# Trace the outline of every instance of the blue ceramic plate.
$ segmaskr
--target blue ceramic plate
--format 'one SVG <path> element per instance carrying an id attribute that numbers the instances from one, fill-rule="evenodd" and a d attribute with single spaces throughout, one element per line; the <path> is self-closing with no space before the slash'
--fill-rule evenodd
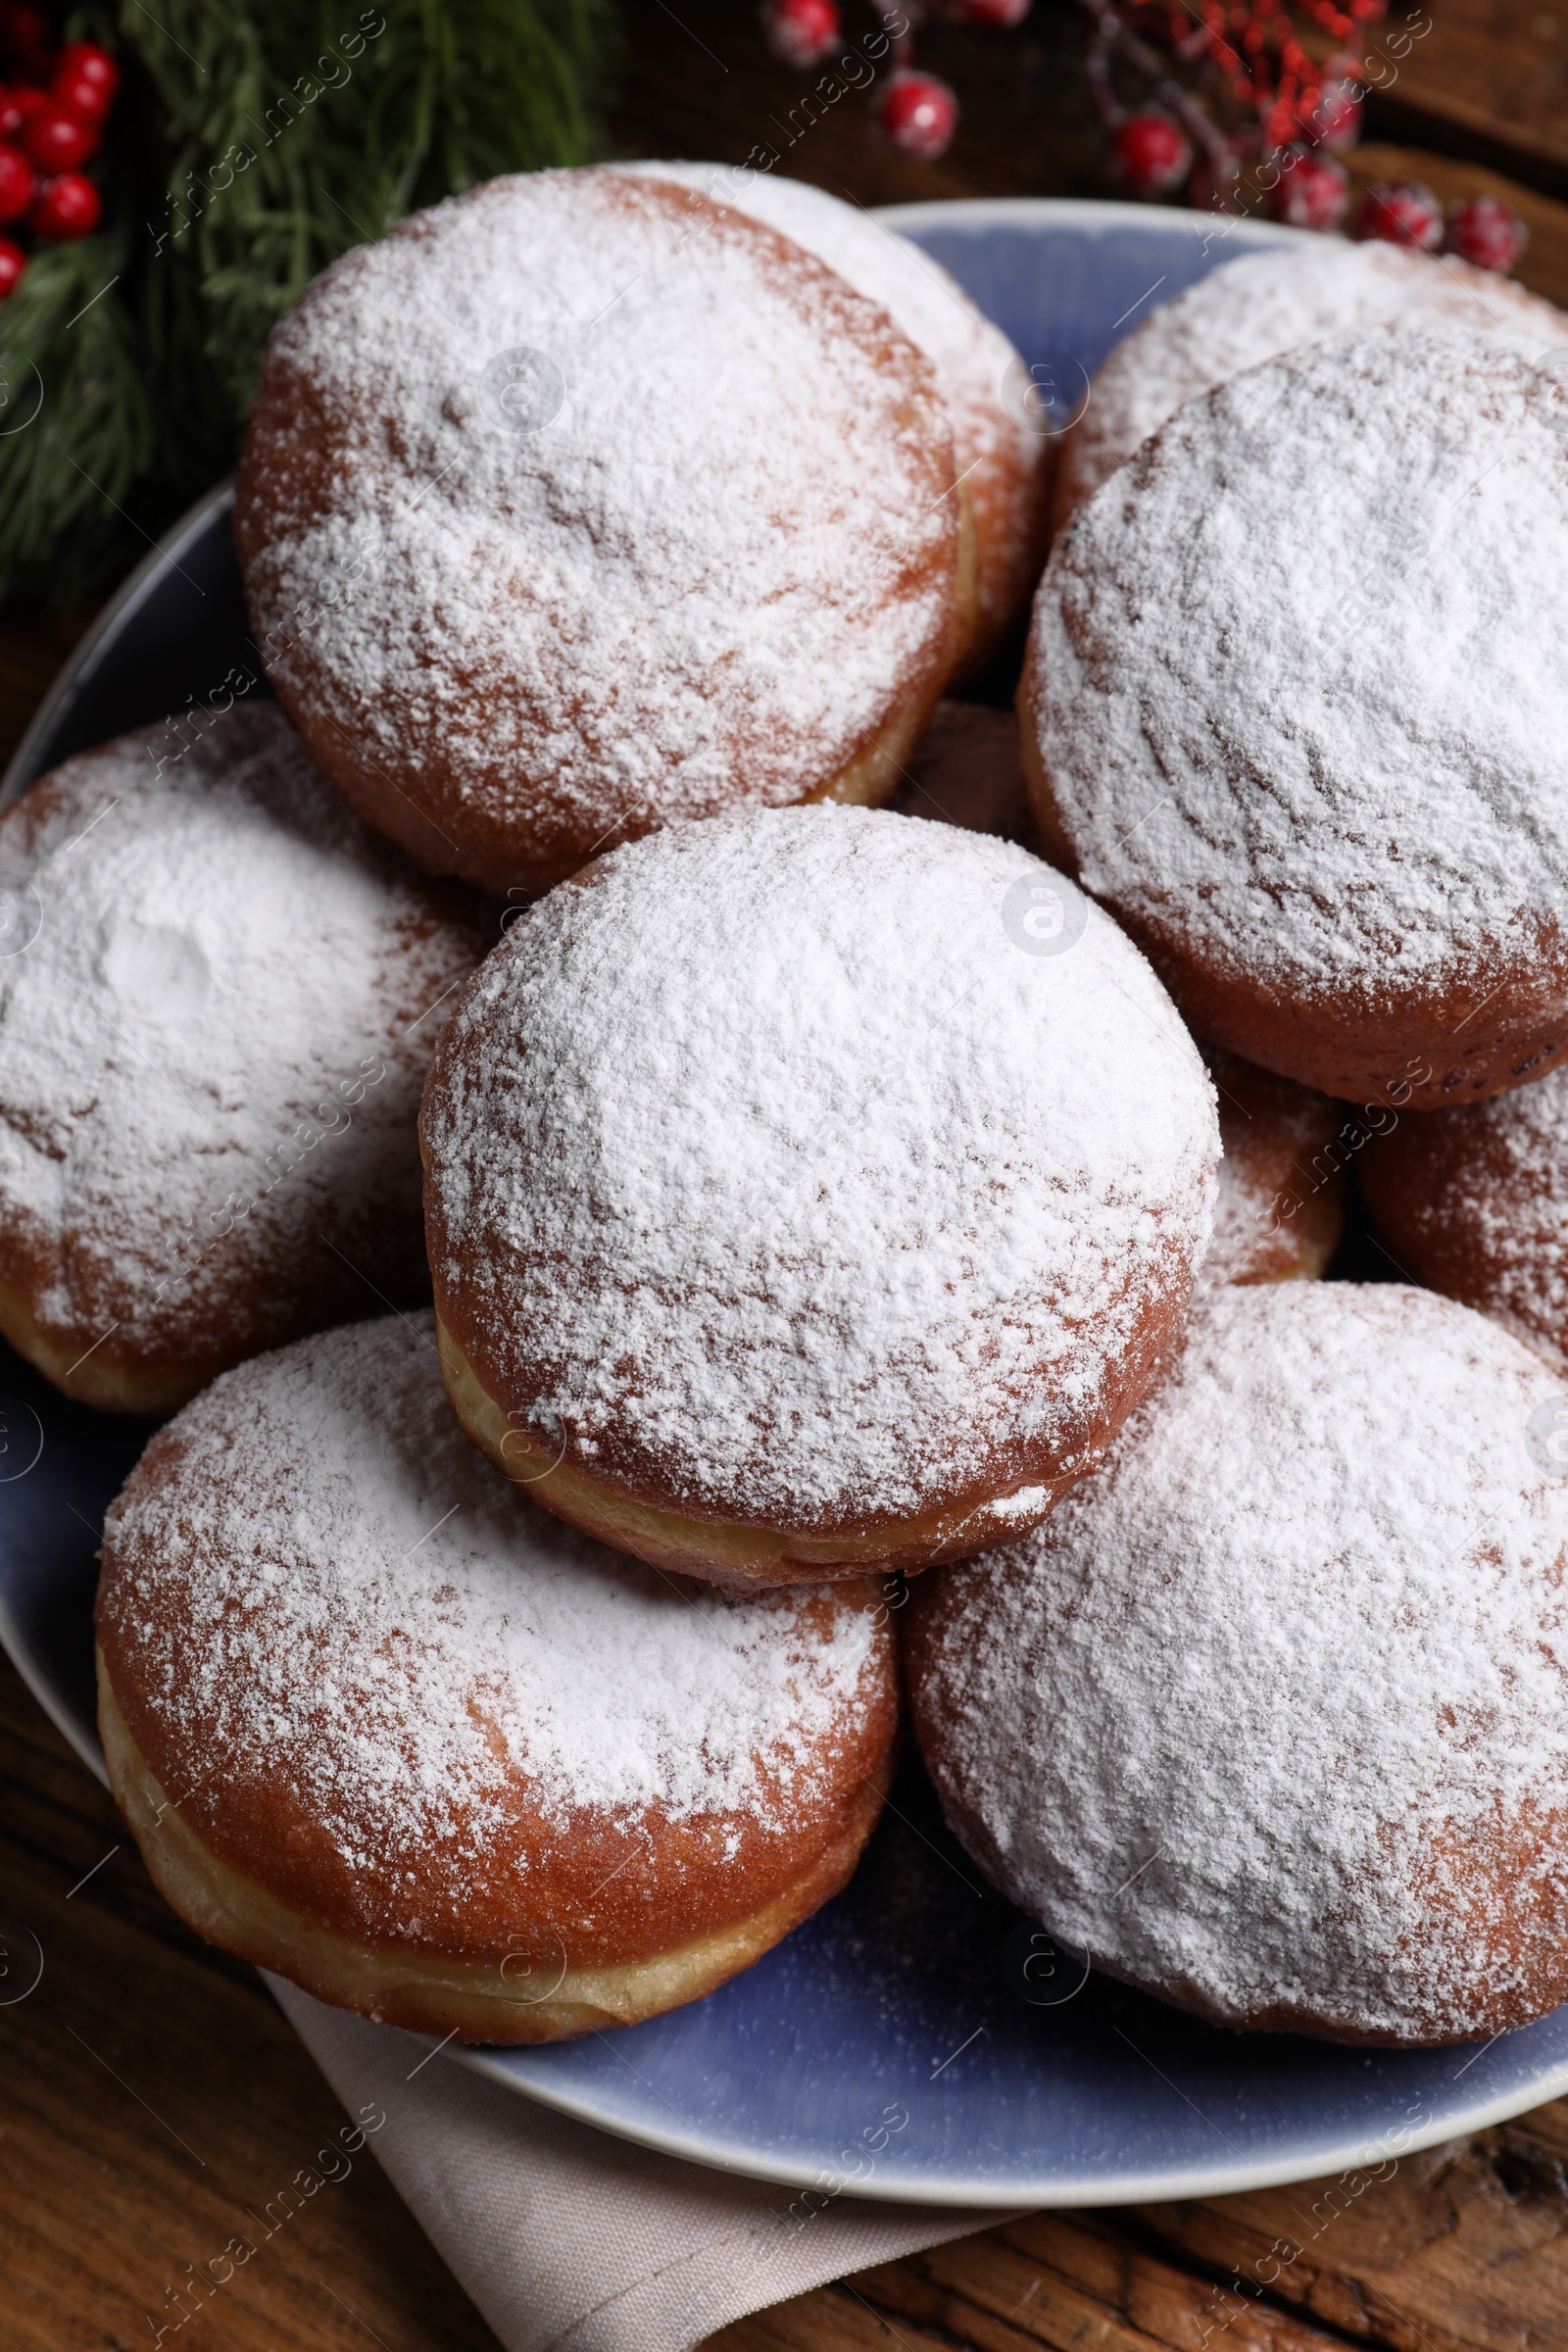
<path id="1" fill-rule="evenodd" d="M 1179 2198 L 1344 2172 L 1500 2120 L 1568 2090 L 1568 2009 L 1484 2046 L 1391 2055 L 1212 2030 L 1085 1971 L 989 1890 L 946 1832 L 913 1759 L 849 1889 L 755 1968 L 707 2000 L 643 2026 L 532 2052 L 466 2051 L 465 2061 L 498 2082 L 636 2141 L 746 2174 L 867 2196 L 972 2205 L 1062 2206 Z M 1137 318 L 1227 257 L 1287 233 L 1238 225 L 1223 239 L 1194 216 L 1092 203 L 1002 201 L 905 208 L 885 216 L 944 262 L 1011 336 L 1031 368 L 1042 428 L 1070 427 L 1092 368 Z M 0 1637 L 55 1723 L 101 1775 L 92 1716 L 89 1615 L 101 1515 L 148 1432 L 70 1405 L 0 1348 Z M 127 583 L 58 683 L 5 780 L 7 796 L 69 752 L 234 691 L 240 671 L 259 681 L 228 536 L 226 492 L 196 509 Z"/>

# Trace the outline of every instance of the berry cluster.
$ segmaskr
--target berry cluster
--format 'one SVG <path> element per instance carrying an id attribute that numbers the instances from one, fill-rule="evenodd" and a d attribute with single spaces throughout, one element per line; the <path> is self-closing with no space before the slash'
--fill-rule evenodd
<path id="1" fill-rule="evenodd" d="M 1449 254 L 1485 270 L 1505 273 L 1513 269 L 1524 251 L 1528 235 L 1526 224 L 1512 208 L 1495 196 L 1485 193 L 1451 203 L 1446 214 L 1433 190 L 1420 181 L 1376 182 L 1367 188 L 1355 224 L 1356 237 L 1375 239 L 1423 250 Z"/>
<path id="2" fill-rule="evenodd" d="M 1125 194 L 1152 202 L 1180 196 L 1202 209 L 1235 207 L 1245 171 L 1253 173 L 1276 218 L 1295 226 L 1330 232 L 1346 223 L 1352 189 L 1342 157 L 1360 137 L 1365 70 L 1357 46 L 1385 12 L 1388 0 L 1082 0 L 1091 23 L 1086 63 L 1091 89 L 1106 125 L 1109 172 Z M 1029 0 L 871 0 L 891 37 L 892 71 L 873 103 L 878 128 L 896 148 L 918 161 L 936 161 L 951 143 L 958 118 L 957 98 L 945 80 L 911 69 L 911 27 L 929 17 L 1005 31 L 1023 21 Z M 1527 231 L 1518 215 L 1497 197 L 1480 194 L 1443 209 L 1431 190 L 1413 181 L 1369 187 L 1353 223 L 1353 234 L 1452 254 L 1490 271 L 1511 270 L 1523 251 Z M 844 39 L 838 0 L 761 0 L 764 30 L 775 55 L 800 73 L 823 66 Z"/>
<path id="3" fill-rule="evenodd" d="M 894 68 L 875 101 L 875 120 L 881 132 L 898 151 L 925 163 L 939 159 L 950 146 L 958 119 L 957 99 L 952 87 L 938 76 L 911 69 L 910 27 L 920 17 L 939 13 L 947 22 L 1009 30 L 1026 16 L 1032 0 L 902 0 L 902 5 L 876 8 L 890 33 Z M 809 71 L 826 60 L 844 37 L 838 0 L 763 0 L 762 21 L 768 43 L 780 60 L 799 71 Z"/>
<path id="4" fill-rule="evenodd" d="M 107 51 L 92 42 L 76 41 L 55 49 L 47 12 L 24 0 L 9 0 L 0 10 L 0 48 L 6 78 L 0 85 L 0 232 L 21 225 L 33 239 L 60 240 L 87 236 L 98 224 L 103 208 L 99 189 L 83 169 L 97 153 L 119 85 L 119 68 Z M 0 233 L 0 300 L 11 294 L 26 270 L 28 255 L 11 234 Z"/>

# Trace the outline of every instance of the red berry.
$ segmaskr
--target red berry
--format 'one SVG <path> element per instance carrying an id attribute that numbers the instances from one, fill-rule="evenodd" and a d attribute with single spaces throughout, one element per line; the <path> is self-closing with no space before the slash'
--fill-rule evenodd
<path id="1" fill-rule="evenodd" d="M 26 257 L 22 248 L 8 238 L 0 237 L 0 300 L 7 298 L 15 289 L 26 268 Z"/>
<path id="2" fill-rule="evenodd" d="M 90 234 L 98 226 L 103 203 L 96 185 L 81 172 L 67 172 L 44 182 L 35 198 L 26 223 L 35 235 L 57 239 L 73 239 Z"/>
<path id="3" fill-rule="evenodd" d="M 0 141 L 0 223 L 20 219 L 26 211 L 34 194 L 35 174 L 25 157 L 14 146 Z"/>
<path id="4" fill-rule="evenodd" d="M 60 57 L 58 73 L 94 85 L 102 94 L 102 112 L 107 113 L 120 87 L 120 69 L 112 55 L 97 44 L 85 40 L 67 43 Z"/>
<path id="5" fill-rule="evenodd" d="M 954 21 L 965 24 L 996 29 L 1009 29 L 1017 25 L 1028 13 L 1032 0 L 952 0 L 947 13 Z"/>
<path id="6" fill-rule="evenodd" d="M 764 29 L 769 47 L 783 62 L 802 72 L 816 65 L 837 45 L 841 37 L 841 24 L 836 0 L 768 0 L 763 13 Z"/>
<path id="7" fill-rule="evenodd" d="M 1482 270 L 1506 273 L 1517 264 L 1528 242 L 1528 228 L 1518 214 L 1506 202 L 1488 194 L 1456 201 L 1449 207 L 1443 249 Z"/>
<path id="8" fill-rule="evenodd" d="M 111 98 L 102 84 L 70 70 L 62 69 L 53 78 L 50 94 L 57 106 L 82 124 L 99 126 L 106 121 L 111 110 Z"/>
<path id="9" fill-rule="evenodd" d="M 33 114 L 24 125 L 23 137 L 26 151 L 42 172 L 53 174 L 75 172 L 90 158 L 102 141 L 96 126 L 83 122 L 52 102 Z"/>
<path id="10" fill-rule="evenodd" d="M 30 85 L 19 84 L 0 95 L 0 138 L 14 139 L 20 136 L 27 121 L 49 104 L 46 94 Z"/>
<path id="11" fill-rule="evenodd" d="M 1411 180 L 1374 183 L 1367 188 L 1355 220 L 1354 235 L 1361 240 L 1384 241 L 1431 252 L 1442 242 L 1444 224 L 1442 208 L 1432 190 L 1423 183 Z"/>
<path id="12" fill-rule="evenodd" d="M 1339 227 L 1348 207 L 1349 185 L 1346 170 L 1330 158 L 1303 147 L 1293 147 L 1281 158 L 1282 175 L 1273 195 L 1273 217 L 1293 226 L 1329 232 Z"/>
<path id="13" fill-rule="evenodd" d="M 958 109 L 956 94 L 947 83 L 928 74 L 900 69 L 888 80 L 877 115 L 884 135 L 902 153 L 924 162 L 936 161 L 948 150 L 956 125 Z"/>
<path id="14" fill-rule="evenodd" d="M 1151 199 L 1169 193 L 1185 178 L 1193 163 L 1191 142 L 1173 118 L 1159 109 L 1144 109 L 1124 117 L 1111 131 L 1111 159 L 1116 179 L 1134 196 Z"/>

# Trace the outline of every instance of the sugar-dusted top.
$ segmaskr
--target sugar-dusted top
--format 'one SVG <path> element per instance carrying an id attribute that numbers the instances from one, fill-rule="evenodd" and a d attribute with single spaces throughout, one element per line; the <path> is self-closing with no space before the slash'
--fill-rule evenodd
<path id="1" fill-rule="evenodd" d="M 940 1639 L 917 1648 L 916 1709 L 946 1798 L 1012 1898 L 1107 1968 L 1232 2022 L 1307 2020 L 1348 2034 L 1437 2038 L 1473 2030 L 1478 2003 L 1528 1990 L 1559 1958 L 1568 1892 L 1561 1835 L 1568 1818 L 1568 1635 L 1561 1579 L 1568 1554 L 1568 1489 L 1532 1446 L 1532 1415 L 1555 1395 L 1555 1378 L 1515 1341 L 1467 1309 L 1416 1290 L 1332 1283 L 1217 1290 L 1195 1308 L 1188 1347 L 1168 1383 L 1132 1417 L 1104 1466 L 1027 1540 L 954 1571 L 940 1594 Z"/>
<path id="2" fill-rule="evenodd" d="M 1555 390 L 1526 358 L 1460 327 L 1372 329 L 1323 341 L 1247 371 L 1182 411 L 1096 497 L 1057 543 L 1037 605 L 1026 681 L 1044 765 L 1085 887 L 1183 954 L 1308 1002 L 1465 983 L 1478 970 L 1530 973 L 1565 918 L 1568 678 L 1559 655 L 1568 568 L 1568 437 L 1555 429 Z"/>
<path id="3" fill-rule="evenodd" d="M 248 587 L 274 676 L 304 723 L 334 717 L 392 775 L 448 795 L 458 822 L 470 800 L 515 822 L 536 862 L 577 863 L 599 838 L 729 805 L 792 801 L 828 782 L 907 694 L 948 661 L 956 529 L 950 424 L 930 367 L 885 317 L 821 264 L 736 210 L 611 171 L 503 177 L 402 222 L 382 241 L 357 247 L 317 279 L 271 338 L 242 473 L 237 517 Z"/>
<path id="4" fill-rule="evenodd" d="M 228 1331 L 261 1347 L 299 1328 L 300 1251 L 323 1230 L 372 1277 L 386 1280 L 389 1229 L 417 1250 L 416 1116 L 423 1071 L 451 991 L 474 963 L 477 936 L 426 880 L 367 832 L 318 778 L 276 705 L 257 702 L 191 721 L 191 742 L 155 726 L 66 761 L 5 812 L 0 830 L 0 1220 L 11 1278 L 35 1287 L 35 1320 L 60 1345 L 205 1351 Z"/>
<path id="5" fill-rule="evenodd" d="M 1098 372 L 1086 413 L 1064 446 L 1055 498 L 1059 523 L 1182 405 L 1243 370 L 1303 344 L 1358 328 L 1451 319 L 1536 354 L 1568 341 L 1568 317 L 1523 288 L 1448 256 L 1436 258 L 1380 242 L 1351 245 L 1338 238 L 1320 237 L 1293 242 L 1228 262 L 1157 309 L 1116 345 Z"/>
<path id="6" fill-rule="evenodd" d="M 1154 1300 L 1179 1318 L 1211 1217 L 1217 1130 L 1211 1091 L 1197 1054 L 1150 967 L 1113 925 L 1052 870 L 1015 845 L 884 812 L 813 808 L 683 826 L 616 853 L 529 910 L 461 1002 L 425 1094 L 427 1228 L 438 1305 L 488 1390 L 545 1442 L 557 1431 L 595 1471 L 700 1514 L 812 1530 L 900 1520 L 1026 1483 L 1042 1446 L 1073 1449 Z"/>
<path id="7" fill-rule="evenodd" d="M 107 1518 L 100 1628 L 118 1690 L 135 1693 L 142 1750 L 207 1764 L 208 1809 L 223 1813 L 225 1782 L 277 1789 L 326 1837 L 371 1916 L 397 1901 L 401 1866 L 439 1848 L 449 1877 L 468 1856 L 481 1879 L 535 1822 L 541 1838 L 603 1824 L 743 1819 L 768 1837 L 786 1838 L 861 1716 L 882 1702 L 886 1640 L 878 1614 L 849 1595 L 777 1593 L 742 1598 L 683 1586 L 593 1544 L 540 1512 L 467 1442 L 449 1407 L 428 1313 L 341 1329 L 255 1360 L 220 1378 L 159 1436 Z"/>
<path id="8" fill-rule="evenodd" d="M 1017 415 L 1008 407 L 1004 388 L 1011 373 L 1027 387 L 1027 374 L 1011 342 L 979 309 L 948 270 L 866 211 L 801 180 L 715 163 L 639 163 L 622 168 L 702 190 L 715 205 L 737 207 L 814 254 L 858 293 L 881 305 L 936 369 L 953 420 L 956 473 L 968 482 L 985 520 L 989 546 L 981 548 L 981 602 L 990 594 L 1000 611 L 1039 535 L 1033 487 L 1046 462 L 1050 444 L 1026 424 L 1020 394 Z"/>

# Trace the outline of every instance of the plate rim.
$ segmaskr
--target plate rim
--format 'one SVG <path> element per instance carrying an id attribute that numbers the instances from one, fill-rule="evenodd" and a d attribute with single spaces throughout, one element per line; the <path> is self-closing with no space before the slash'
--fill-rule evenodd
<path id="1" fill-rule="evenodd" d="M 89 1743 L 83 1737 L 72 1711 L 64 1705 L 51 1679 L 36 1662 L 32 1648 L 18 1626 L 8 1597 L 0 1591 L 0 1646 L 52 1725 L 101 1787 L 108 1790 L 110 1785 L 101 1745 L 94 1738 Z"/>
<path id="2" fill-rule="evenodd" d="M 121 619 L 143 602 L 172 561 L 206 529 L 214 513 L 232 503 L 235 477 L 229 473 L 191 504 L 158 540 L 104 604 L 53 678 L 0 777 L 0 810 L 7 807 L 33 778 L 32 763 L 36 748 L 76 690 L 90 676 Z"/>
<path id="3" fill-rule="evenodd" d="M 913 2178 L 901 2172 L 837 2183 L 831 2197 L 979 2211 L 1051 2210 L 1177 2200 L 1264 2188 L 1362 2168 L 1374 2160 L 1376 2142 L 1364 2132 L 1323 2149 L 1216 2166 L 1186 2166 L 1076 2180 L 978 2180 L 962 2174 Z M 743 2149 L 720 2151 L 690 2129 L 671 2130 L 617 2117 L 611 2120 L 587 2094 L 518 2077 L 495 2047 L 449 2047 L 432 2036 L 412 2036 L 489 2082 L 634 2145 L 722 2174 L 791 2188 L 824 2188 L 822 2168 L 789 2160 L 748 2161 Z M 54 677 L 0 778 L 0 808 L 10 804 L 29 781 L 38 745 L 87 677 L 124 617 L 143 602 L 167 568 L 233 499 L 233 476 L 216 483 L 182 513 L 109 598 Z M 871 218 L 902 233 L 948 224 L 981 228 L 1051 222 L 1186 232 L 1198 241 L 1207 217 L 1175 208 L 1094 198 L 992 197 L 924 200 L 867 208 Z M 1568 2056 L 1530 2082 L 1482 2098 L 1420 2129 L 1398 2127 L 1403 2156 L 1495 2125 L 1568 2093 Z M 0 1642 L 35 1701 L 101 1786 L 109 1786 L 100 1745 L 85 1740 L 24 1638 L 7 1600 L 0 1595 Z M 1242 249 L 1322 241 L 1318 233 L 1225 214 L 1209 243 L 1239 240 Z"/>
<path id="4" fill-rule="evenodd" d="M 1342 2143 L 1302 2154 L 1206 2168 L 1189 2165 L 1062 2183 L 1058 2179 L 1033 2182 L 1025 2178 L 980 2181 L 963 2175 L 921 2176 L 874 2175 L 863 2180 L 843 2180 L 830 2193 L 870 2203 L 896 2203 L 993 2211 L 1048 2211 L 1177 2202 L 1331 2178 L 1413 2154 L 1502 2123 L 1568 2093 L 1568 2060 L 1566 2055 L 1527 2092 L 1501 2091 L 1422 2127 L 1388 2126 L 1404 2143 L 1396 2151 L 1380 2150 L 1373 2132 L 1350 2133 Z M 823 2168 L 780 2160 L 764 2171 L 724 2157 L 689 2129 L 683 2132 L 619 2121 L 606 2123 L 591 2099 L 518 2080 L 507 2070 L 505 2056 L 492 2047 L 453 2047 L 444 2053 L 481 2078 L 634 2144 L 721 2173 L 797 2188 L 824 2188 Z M 419 2035 L 435 2051 L 443 2047 L 434 2037 Z"/>
<path id="5" fill-rule="evenodd" d="M 1222 224 L 1208 240 L 1213 245 L 1239 236 L 1246 245 L 1302 244 L 1321 245 L 1326 239 L 1349 242 L 1335 232 L 1312 231 L 1268 220 L 1254 220 L 1239 214 L 1202 214 L 1184 208 L 1113 199 L 1037 196 L 987 196 L 983 197 L 919 199 L 865 208 L 870 218 L 904 233 L 958 218 L 982 227 L 996 227 L 1034 220 L 1078 221 L 1087 225 L 1146 227 L 1152 222 L 1161 224 L 1161 233 L 1183 227 L 1196 243 L 1201 241 L 1203 224 L 1211 220 Z"/>

